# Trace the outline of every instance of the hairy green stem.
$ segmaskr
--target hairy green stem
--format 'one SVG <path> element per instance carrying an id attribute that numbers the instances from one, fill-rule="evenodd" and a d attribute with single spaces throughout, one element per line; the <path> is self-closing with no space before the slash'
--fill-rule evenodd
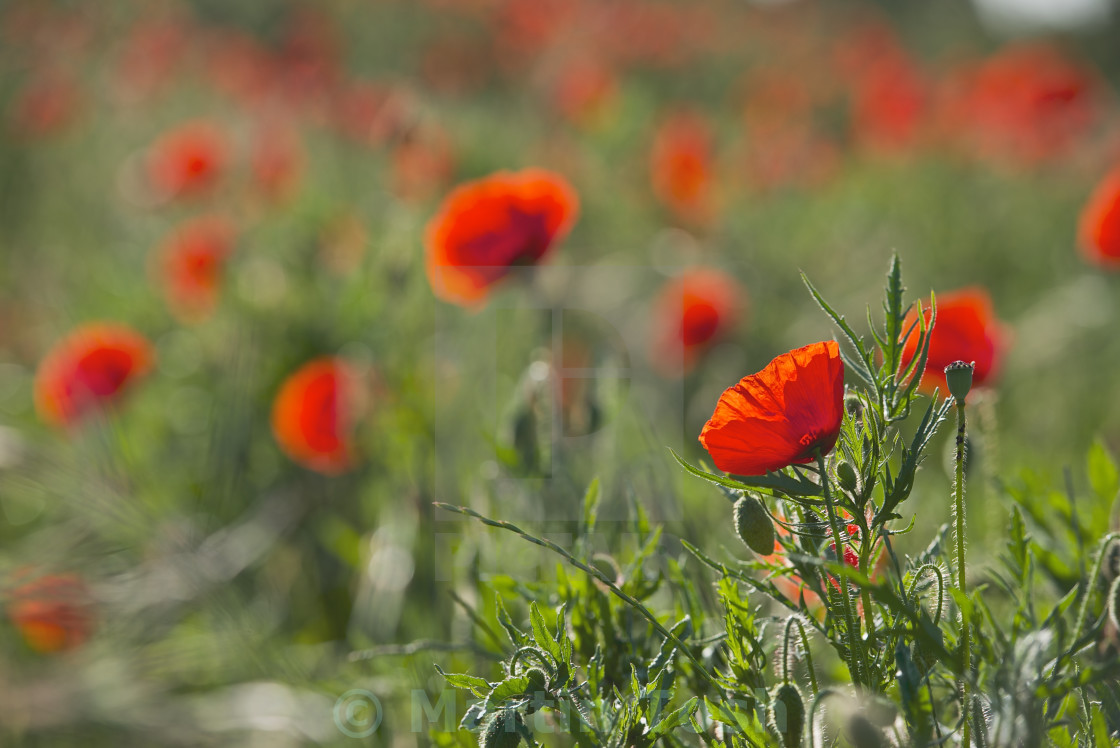
<path id="1" fill-rule="evenodd" d="M 956 438 L 954 506 L 956 533 L 957 578 L 959 591 L 966 596 L 966 549 L 965 526 L 964 481 L 964 457 L 966 426 L 965 404 L 963 399 L 956 399 L 958 426 Z M 966 611 L 961 609 L 961 641 L 962 675 L 960 685 L 962 696 L 962 746 L 966 748 L 970 747 L 969 690 L 969 682 L 971 665 L 969 624 Z"/>
<path id="2" fill-rule="evenodd" d="M 844 558 L 838 519 L 835 504 L 831 494 L 824 456 L 818 450 L 817 461 L 823 494 L 826 504 L 829 521 L 834 540 L 834 546 L 840 570 L 840 594 L 845 627 L 845 636 L 848 645 L 849 667 L 855 685 L 865 685 L 863 677 L 864 663 L 862 648 L 860 640 L 860 629 L 854 618 L 849 591 L 847 567 Z"/>

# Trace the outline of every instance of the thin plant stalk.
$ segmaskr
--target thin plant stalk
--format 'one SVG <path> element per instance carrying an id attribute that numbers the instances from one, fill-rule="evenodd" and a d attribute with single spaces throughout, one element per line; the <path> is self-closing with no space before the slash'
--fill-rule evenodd
<path id="1" fill-rule="evenodd" d="M 855 623 L 848 586 L 848 577 L 842 549 L 838 518 L 828 479 L 824 456 L 818 450 L 817 455 L 817 463 L 829 521 L 834 539 L 834 546 L 839 560 L 842 607 L 845 624 L 845 634 L 848 641 L 849 659 L 849 666 L 853 680 L 856 685 L 863 685 L 863 669 L 864 665 L 859 626 Z"/>
<path id="2" fill-rule="evenodd" d="M 966 426 L 965 404 L 963 399 L 956 399 L 958 425 L 956 440 L 954 498 L 957 572 L 958 588 L 962 595 L 966 594 L 966 557 L 964 483 L 964 458 Z M 960 685 L 962 696 L 962 747 L 969 748 L 970 744 L 969 698 L 969 674 L 971 666 L 969 623 L 966 610 L 961 609 L 961 637 L 962 677 Z"/>

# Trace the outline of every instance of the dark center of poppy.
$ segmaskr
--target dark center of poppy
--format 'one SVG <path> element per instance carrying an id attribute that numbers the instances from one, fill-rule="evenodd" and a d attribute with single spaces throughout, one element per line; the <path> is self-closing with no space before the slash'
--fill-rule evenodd
<path id="1" fill-rule="evenodd" d="M 821 429 L 815 429 L 799 438 L 798 443 L 802 448 L 796 457 L 794 461 L 804 461 L 814 457 L 819 447 L 823 445 L 827 436 L 826 432 Z"/>
<path id="2" fill-rule="evenodd" d="M 108 397 L 116 393 L 126 381 L 133 367 L 132 357 L 126 351 L 107 349 L 98 349 L 91 352 L 80 360 L 75 383 L 75 393 L 80 400 L 88 397 L 101 398 Z"/>
<path id="3" fill-rule="evenodd" d="M 703 303 L 695 303 L 685 307 L 683 311 L 681 329 L 681 339 L 685 346 L 695 346 L 709 341 L 717 331 L 720 319 L 718 311 L 711 304 Z"/>

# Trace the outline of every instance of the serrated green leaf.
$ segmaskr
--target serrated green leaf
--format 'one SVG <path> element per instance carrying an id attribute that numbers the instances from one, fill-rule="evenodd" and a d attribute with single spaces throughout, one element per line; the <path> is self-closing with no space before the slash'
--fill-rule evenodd
<path id="1" fill-rule="evenodd" d="M 534 639 L 538 646 L 552 657 L 556 663 L 560 663 L 564 655 L 557 641 L 553 639 L 546 622 L 535 601 L 530 604 L 530 620 Z"/>
<path id="2" fill-rule="evenodd" d="M 648 732 L 646 736 L 652 741 L 670 733 L 673 730 L 685 724 L 689 723 L 698 706 L 698 698 L 694 696 L 680 708 L 667 715 L 655 724 Z"/>
<path id="3" fill-rule="evenodd" d="M 475 696 L 482 697 L 489 693 L 492 688 L 491 684 L 483 678 L 467 674 L 459 673 L 446 673 L 439 665 L 435 665 L 435 669 L 445 678 L 449 685 L 459 689 L 470 690 Z"/>

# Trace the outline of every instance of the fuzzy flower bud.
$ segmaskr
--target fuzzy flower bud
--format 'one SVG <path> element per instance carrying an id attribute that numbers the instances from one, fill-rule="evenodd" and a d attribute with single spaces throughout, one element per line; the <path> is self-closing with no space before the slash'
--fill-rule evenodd
<path id="1" fill-rule="evenodd" d="M 740 538 L 751 550 L 761 555 L 768 555 L 774 552 L 775 536 L 772 522 L 769 515 L 758 499 L 751 495 L 745 494 L 736 501 L 733 511 L 736 532 Z"/>
<path id="2" fill-rule="evenodd" d="M 950 393 L 959 404 L 964 402 L 972 386 L 975 363 L 967 363 L 963 361 L 955 361 L 944 369 L 946 383 Z"/>

